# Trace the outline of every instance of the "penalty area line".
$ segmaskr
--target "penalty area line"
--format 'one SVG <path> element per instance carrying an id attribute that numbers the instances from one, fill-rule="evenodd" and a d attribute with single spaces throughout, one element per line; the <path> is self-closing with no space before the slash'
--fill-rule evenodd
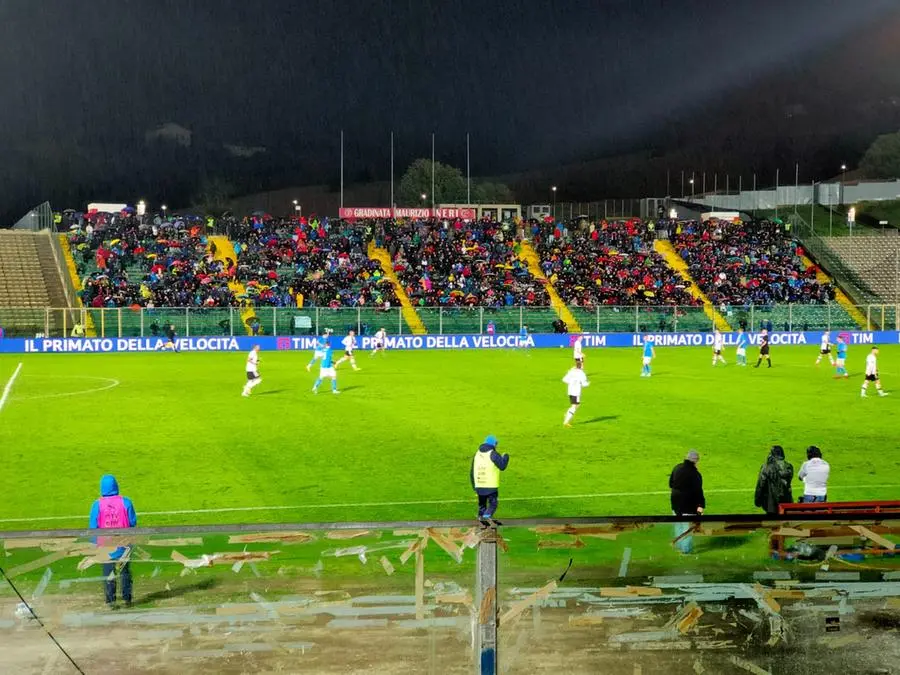
<path id="1" fill-rule="evenodd" d="M 233 507 L 160 511 L 139 511 L 140 517 L 157 516 L 212 514 L 269 511 L 298 511 L 314 509 L 361 508 L 428 505 L 470 504 L 473 499 L 451 499 L 447 500 L 431 500 L 318 504 Z M 670 490 L 658 491 L 597 493 L 504 498 L 502 502 L 545 501 L 572 499 L 587 499 L 654 496 L 670 495 Z M 75 520 L 84 518 L 83 514 L 75 516 L 54 516 L 0 519 L 0 523 L 10 523 Z M 833 490 L 899 488 L 899 484 L 871 484 L 867 485 L 829 486 Z M 705 490 L 706 494 L 752 493 L 754 488 L 728 488 L 722 489 Z"/>
<path id="2" fill-rule="evenodd" d="M 7 382 L 0 397 L 0 412 L 3 409 L 8 399 L 13 386 L 23 366 L 23 362 L 19 362 L 14 372 Z"/>

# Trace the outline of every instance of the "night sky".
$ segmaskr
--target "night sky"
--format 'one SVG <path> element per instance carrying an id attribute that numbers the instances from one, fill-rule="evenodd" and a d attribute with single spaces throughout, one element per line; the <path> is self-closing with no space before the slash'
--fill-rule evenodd
<path id="1" fill-rule="evenodd" d="M 539 169 L 551 175 L 555 166 L 621 154 L 667 157 L 667 169 L 723 170 L 750 164 L 762 171 L 800 161 L 808 178 L 832 176 L 834 162 L 855 162 L 874 134 L 900 129 L 900 4 L 895 0 L 621 0 L 551 3 L 535 0 L 460 3 L 410 0 L 404 2 L 324 1 L 3 0 L 0 11 L 0 223 L 46 198 L 58 209 L 93 199 L 149 199 L 188 204 L 201 181 L 224 179 L 240 193 L 297 184 L 336 182 L 341 129 L 346 134 L 346 180 L 387 179 L 389 133 L 396 132 L 397 166 L 430 153 L 430 133 L 437 133 L 438 159 L 463 165 L 466 133 L 471 133 L 473 174 L 487 176 Z M 191 131 L 191 147 L 145 141 L 145 133 L 169 122 Z M 579 190 L 618 191 L 607 196 L 632 196 L 648 186 L 603 177 Z"/>

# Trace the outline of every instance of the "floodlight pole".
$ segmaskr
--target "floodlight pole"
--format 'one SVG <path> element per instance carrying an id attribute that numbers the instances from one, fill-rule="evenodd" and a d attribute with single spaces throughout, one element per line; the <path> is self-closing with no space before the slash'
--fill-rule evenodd
<path id="1" fill-rule="evenodd" d="M 499 620 L 497 594 L 497 532 L 495 527 L 490 527 L 483 532 L 477 548 L 477 573 L 476 596 L 473 604 L 476 624 L 474 649 L 475 653 L 476 673 L 483 675 L 495 675 L 498 671 L 498 646 L 497 631 Z"/>

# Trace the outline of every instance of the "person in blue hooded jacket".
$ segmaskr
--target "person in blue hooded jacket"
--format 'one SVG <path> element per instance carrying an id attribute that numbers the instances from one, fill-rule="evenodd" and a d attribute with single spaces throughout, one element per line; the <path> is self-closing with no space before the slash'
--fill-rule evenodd
<path id="1" fill-rule="evenodd" d="M 495 436 L 489 435 L 473 457 L 470 473 L 470 479 L 474 490 L 478 497 L 478 520 L 486 520 L 491 519 L 496 511 L 498 504 L 500 473 L 507 468 L 509 461 L 509 454 L 499 454 L 496 449 L 498 442 Z"/>
<path id="2" fill-rule="evenodd" d="M 130 499 L 119 494 L 119 487 L 114 475 L 104 475 L 100 482 L 101 497 L 94 502 L 91 510 L 89 528 L 94 529 L 117 529 L 132 528 L 137 526 L 136 512 Z M 115 607 L 116 595 L 116 571 L 121 578 L 122 601 L 129 607 L 132 602 L 132 580 L 130 566 L 128 559 L 129 547 L 121 546 L 109 553 L 110 562 L 102 564 L 102 572 L 105 579 L 105 598 L 108 606 Z M 101 537 L 95 542 L 100 546 L 106 545 L 106 539 Z"/>

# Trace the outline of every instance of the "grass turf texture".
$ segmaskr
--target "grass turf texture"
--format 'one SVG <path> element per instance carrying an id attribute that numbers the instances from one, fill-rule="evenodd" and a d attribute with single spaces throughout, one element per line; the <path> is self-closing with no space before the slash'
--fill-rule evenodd
<path id="1" fill-rule="evenodd" d="M 499 517 L 660 514 L 668 513 L 667 474 L 691 447 L 699 449 L 710 513 L 755 512 L 752 501 L 756 475 L 771 443 L 780 443 L 798 470 L 807 444 L 819 444 L 832 467 L 830 500 L 895 498 L 900 482 L 896 444 L 900 396 L 860 399 L 861 368 L 867 346 L 850 347 L 850 381 L 834 380 L 828 363 L 814 367 L 819 345 L 773 347 L 774 369 L 736 368 L 730 349 L 728 367 L 711 368 L 709 348 L 659 348 L 652 379 L 641 379 L 638 349 L 588 350 L 585 369 L 592 382 L 570 430 L 561 426 L 568 399 L 561 378 L 571 364 L 571 350 L 395 352 L 373 358 L 359 354 L 361 372 L 339 369 L 341 396 L 331 396 L 326 381 L 315 396 L 310 391 L 316 373 L 306 373 L 307 353 L 273 352 L 261 354 L 262 383 L 248 400 L 242 397 L 244 353 L 166 353 L 99 355 L 20 355 L 0 357 L 0 383 L 5 383 L 20 361 L 24 366 L 0 415 L 0 444 L 5 449 L 0 528 L 83 527 L 102 472 L 116 473 L 124 494 L 134 499 L 141 525 L 471 517 L 476 509 L 467 475 L 473 451 L 489 432 L 513 458 L 501 486 Z M 890 391 L 900 380 L 900 347 L 882 347 L 880 361 L 885 388 Z M 246 508 L 258 510 L 150 515 L 159 511 Z"/>

